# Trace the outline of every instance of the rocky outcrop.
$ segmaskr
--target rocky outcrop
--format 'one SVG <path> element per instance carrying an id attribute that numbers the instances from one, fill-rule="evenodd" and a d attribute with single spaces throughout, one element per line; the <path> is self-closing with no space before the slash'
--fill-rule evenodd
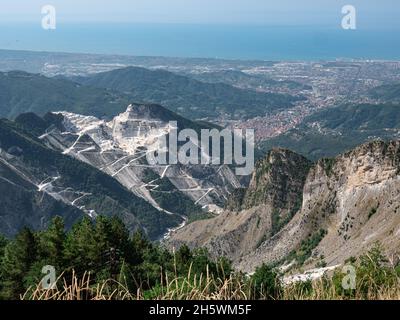
<path id="1" fill-rule="evenodd" d="M 367 143 L 333 159 L 323 159 L 314 164 L 309 171 L 302 187 L 302 202 L 299 209 L 290 220 L 275 233 L 267 232 L 266 238 L 261 238 L 254 227 L 254 223 L 268 231 L 273 223 L 273 211 L 279 209 L 287 212 L 296 197 L 292 196 L 301 180 L 291 180 L 285 185 L 286 180 L 274 179 L 284 185 L 271 189 L 267 188 L 271 175 L 263 175 L 257 181 L 257 174 L 267 168 L 270 163 L 271 155 L 259 165 L 253 177 L 252 184 L 246 192 L 251 197 L 243 196 L 241 203 L 244 210 L 234 213 L 227 211 L 217 218 L 184 228 L 174 235 L 175 244 L 186 242 L 193 246 L 204 245 L 214 254 L 223 254 L 232 259 L 237 268 L 250 273 L 262 263 L 283 263 L 289 259 L 293 259 L 300 246 L 304 247 L 308 243 L 312 243 L 311 252 L 304 263 L 310 266 L 322 261 L 329 266 L 343 263 L 347 258 L 358 255 L 365 251 L 377 241 L 381 243 L 389 255 L 397 254 L 400 241 L 400 141 L 387 142 L 376 141 Z M 299 168 L 293 167 L 294 179 L 301 174 L 304 162 Z M 230 226 L 229 237 L 221 230 L 222 226 Z M 257 190 L 269 189 L 263 196 L 255 195 Z M 286 198 L 278 195 L 284 190 L 288 190 Z M 246 208 L 247 201 L 254 201 L 249 203 L 250 209 Z M 262 220 L 257 219 L 261 216 L 270 218 Z M 252 199 L 261 199 L 262 205 L 257 201 Z M 284 165 L 276 163 L 283 170 Z M 221 223 L 219 229 L 214 225 Z"/>
<path id="2" fill-rule="evenodd" d="M 155 144 L 160 137 L 168 135 L 171 129 L 169 121 L 177 121 L 178 127 L 187 127 L 197 129 L 197 124 L 181 117 L 158 105 L 131 104 L 126 111 L 120 114 L 108 122 L 92 116 L 87 116 L 66 112 L 56 113 L 63 117 L 64 131 L 51 127 L 39 138 L 51 147 L 100 169 L 117 180 L 136 195 L 143 198 L 159 210 L 164 210 L 152 195 L 152 191 L 156 190 L 160 184 L 160 179 L 167 179 L 175 188 L 164 192 L 181 193 L 195 204 L 206 210 L 219 212 L 230 192 L 240 184 L 231 170 L 227 166 L 175 165 L 152 165 L 147 163 L 146 154 L 151 146 Z M 153 172 L 154 177 L 153 181 L 145 181 L 149 171 Z"/>
<path id="3" fill-rule="evenodd" d="M 280 149 L 273 149 L 267 157 L 258 163 L 247 190 L 239 189 L 234 192 L 227 203 L 226 210 L 220 215 L 214 219 L 195 222 L 180 230 L 173 235 L 169 242 L 169 246 L 178 246 L 184 242 L 191 247 L 206 246 L 213 256 L 225 256 L 235 260 L 248 253 L 257 249 L 259 245 L 279 231 L 291 218 L 295 214 L 301 203 L 303 186 L 311 164 L 307 159 L 288 150 Z"/>

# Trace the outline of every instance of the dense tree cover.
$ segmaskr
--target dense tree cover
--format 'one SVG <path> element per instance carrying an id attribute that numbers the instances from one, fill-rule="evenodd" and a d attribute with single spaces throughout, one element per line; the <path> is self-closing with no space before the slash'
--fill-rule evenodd
<path id="1" fill-rule="evenodd" d="M 92 114 L 100 117 L 104 116 L 109 117 L 122 112 L 131 101 L 131 97 L 122 93 L 117 93 L 107 90 L 90 87 L 82 86 L 62 78 L 50 78 L 37 74 L 32 74 L 21 71 L 13 71 L 5 73 L 0 72 L 0 104 L 2 107 L 0 110 L 0 116 L 3 117 L 13 118 L 24 112 L 30 111 L 42 115 L 50 111 L 55 111 L 64 110 L 84 114 Z"/>
<path id="2" fill-rule="evenodd" d="M 87 86 L 110 89 L 129 94 L 135 102 L 148 102 L 160 104 L 190 119 L 214 118 L 220 116 L 234 118 L 249 118 L 264 115 L 269 112 L 289 107 L 295 102 L 305 98 L 283 94 L 259 92 L 253 90 L 241 89 L 225 83 L 208 83 L 204 82 L 163 70 L 150 70 L 138 67 L 129 67 L 84 77 L 79 77 L 72 79 Z"/>
<path id="3" fill-rule="evenodd" d="M 364 255 L 347 260 L 345 265 L 353 265 L 356 271 L 356 289 L 343 288 L 343 281 L 346 274 L 340 268 L 334 272 L 332 278 L 325 277 L 313 284 L 310 282 L 296 283 L 287 287 L 283 285 L 280 270 L 265 264 L 257 268 L 252 276 L 234 272 L 229 261 L 225 258 L 212 260 L 205 249 L 190 250 L 187 246 L 182 246 L 175 252 L 171 252 L 159 245 L 149 241 L 140 233 L 130 234 L 120 219 L 99 216 L 95 223 L 86 217 L 66 233 L 63 220 L 56 216 L 46 231 L 33 232 L 25 227 L 12 241 L 0 236 L 0 299 L 17 299 L 30 288 L 35 287 L 44 276 L 41 272 L 43 265 L 53 265 L 57 272 L 59 291 L 64 283 L 71 283 L 73 274 L 79 279 L 90 271 L 91 286 L 103 285 L 106 280 L 116 280 L 106 282 L 108 293 L 118 289 L 121 283 L 134 295 L 139 288 L 142 293 L 141 298 L 151 299 L 159 297 L 167 282 L 179 288 L 190 283 L 198 290 L 206 290 L 212 295 L 213 288 L 228 283 L 233 287 L 224 288 L 233 292 L 238 289 L 251 299 L 312 298 L 321 298 L 321 293 L 328 298 L 358 298 L 367 299 L 381 297 L 382 292 L 388 292 L 397 288 L 400 271 L 399 267 L 393 267 L 382 253 L 382 248 L 377 245 Z M 306 247 L 313 247 L 324 232 L 321 231 L 300 246 L 306 251 Z M 215 280 L 208 282 L 204 281 L 205 277 Z M 191 286 L 180 299 L 191 291 Z M 203 276 L 203 282 L 199 281 Z"/>
<path id="4" fill-rule="evenodd" d="M 57 272 L 57 278 L 62 272 L 65 279 L 70 279 L 74 271 L 79 278 L 86 272 L 90 272 L 93 284 L 109 279 L 118 280 L 122 277 L 128 286 L 131 292 L 135 292 L 139 287 L 143 290 L 149 290 L 158 286 L 164 276 L 187 276 L 190 268 L 192 274 L 208 273 L 222 278 L 231 275 L 231 266 L 229 261 L 223 258 L 216 261 L 211 260 L 205 250 L 201 249 L 193 251 L 183 245 L 176 253 L 172 253 L 161 246 L 149 241 L 140 233 L 131 234 L 120 219 L 116 217 L 107 217 L 99 216 L 94 223 L 90 218 L 84 218 L 73 226 L 71 230 L 66 233 L 63 219 L 56 216 L 49 227 L 45 231 L 33 232 L 25 227 L 13 240 L 8 241 L 4 238 L 0 237 L 0 298 L 5 299 L 16 299 L 30 287 L 37 285 L 44 276 L 41 272 L 43 266 L 48 265 L 54 266 Z"/>
<path id="5" fill-rule="evenodd" d="M 64 110 L 82 114 L 86 114 L 109 118 L 123 111 L 130 102 L 147 102 L 161 104 L 191 119 L 206 118 L 229 115 L 237 118 L 263 115 L 267 112 L 291 106 L 293 102 L 305 98 L 282 94 L 257 92 L 253 90 L 240 89 L 228 84 L 220 83 L 206 83 L 193 79 L 162 70 L 149 70 L 142 68 L 129 67 L 125 69 L 115 70 L 85 78 L 79 77 L 71 81 L 65 78 L 50 78 L 37 74 L 32 74 L 22 71 L 0 72 L 0 117 L 14 118 L 23 112 L 33 112 L 42 115 L 50 111 Z"/>
<path id="6" fill-rule="evenodd" d="M 306 90 L 312 90 L 311 86 L 294 81 L 290 80 L 279 80 L 279 81 L 268 78 L 263 75 L 255 74 L 251 74 L 236 70 L 217 70 L 219 71 L 203 72 L 189 75 L 190 77 L 198 80 L 203 82 L 212 83 L 224 83 L 232 85 L 236 87 L 253 89 L 256 88 L 262 88 L 271 90 L 275 89 L 284 90 L 295 89 L 299 91 Z"/>
<path id="7" fill-rule="evenodd" d="M 400 101 L 400 84 L 398 83 L 394 83 L 396 84 L 391 84 L 379 86 L 374 88 L 369 91 L 369 94 L 372 98 L 377 99 L 384 101 Z"/>

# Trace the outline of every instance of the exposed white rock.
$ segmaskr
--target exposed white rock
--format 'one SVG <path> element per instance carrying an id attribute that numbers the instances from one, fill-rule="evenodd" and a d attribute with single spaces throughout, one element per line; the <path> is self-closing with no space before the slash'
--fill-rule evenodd
<path id="1" fill-rule="evenodd" d="M 283 277 L 282 281 L 284 285 L 289 285 L 298 282 L 304 282 L 316 280 L 322 278 L 325 274 L 338 268 L 341 265 L 335 265 L 333 266 L 321 268 L 316 268 L 305 271 L 304 273 L 291 275 Z"/>
<path id="2" fill-rule="evenodd" d="M 168 134 L 171 130 L 170 123 L 154 112 L 143 109 L 137 110 L 143 106 L 129 105 L 126 111 L 118 115 L 109 122 L 90 116 L 81 115 L 62 111 L 54 113 L 64 116 L 63 125 L 65 129 L 63 133 L 53 129 L 40 137 L 50 146 L 91 165 L 98 168 L 116 179 L 134 194 L 143 198 L 159 210 L 162 210 L 169 214 L 174 214 L 161 208 L 153 198 L 150 192 L 158 187 L 159 181 L 144 182 L 145 171 L 150 169 L 162 178 L 167 178 L 177 189 L 185 194 L 204 209 L 216 213 L 222 212 L 220 204 L 224 202 L 232 189 L 241 186 L 231 170 L 226 166 L 218 166 L 208 167 L 204 174 L 199 175 L 198 171 L 205 171 L 201 167 L 174 165 L 148 165 L 146 158 L 146 153 L 152 151 L 148 146 L 154 147 L 159 138 Z"/>

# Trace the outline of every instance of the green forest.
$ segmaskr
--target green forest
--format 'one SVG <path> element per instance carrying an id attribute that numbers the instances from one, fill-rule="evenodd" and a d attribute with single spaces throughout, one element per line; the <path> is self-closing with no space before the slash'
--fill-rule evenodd
<path id="1" fill-rule="evenodd" d="M 159 244 L 152 243 L 140 233 L 131 234 L 119 218 L 99 216 L 95 221 L 88 218 L 84 218 L 73 226 L 71 230 L 66 233 L 63 219 L 56 216 L 46 230 L 34 232 L 27 228 L 23 229 L 14 239 L 8 240 L 4 237 L 0 237 L 0 299 L 18 299 L 30 290 L 34 290 L 45 275 L 41 273 L 43 266 L 50 265 L 55 267 L 59 283 L 71 281 L 71 277 L 81 278 L 90 272 L 91 278 L 90 286 L 95 286 L 111 279 L 116 280 L 108 285 L 109 292 L 115 289 L 116 283 L 123 281 L 127 289 L 131 292 L 142 291 L 145 298 L 152 298 L 160 289 L 163 282 L 167 282 L 168 277 L 172 278 L 187 277 L 190 272 L 195 282 L 195 276 L 203 274 L 215 279 L 228 279 L 233 272 L 231 264 L 225 257 L 215 260 L 211 259 L 205 249 L 190 250 L 187 246 L 183 246 L 175 252 L 169 251 Z M 275 279 L 273 271 L 268 269 L 269 275 Z"/>
<path id="2" fill-rule="evenodd" d="M 356 274 L 354 288 L 347 289 L 342 286 L 348 276 L 339 269 L 329 276 L 324 276 L 320 279 L 285 284 L 278 268 L 264 263 L 250 275 L 235 271 L 227 258 L 212 259 L 204 248 L 192 250 L 184 245 L 177 250 L 168 250 L 159 243 L 149 241 L 140 232 L 131 234 L 118 217 L 99 217 L 94 221 L 85 217 L 66 232 L 62 218 L 56 216 L 46 230 L 34 232 L 27 228 L 21 230 L 15 238 L 9 240 L 0 235 L 0 300 L 24 300 L 89 300 L 116 299 L 120 300 L 143 299 L 193 300 L 213 299 L 224 300 L 273 299 L 295 300 L 306 299 L 392 299 L 398 296 L 400 268 L 388 266 L 388 261 L 378 244 L 365 254 L 357 258 L 353 257 L 346 262 L 348 266 L 353 266 Z M 43 277 L 42 268 L 49 265 L 54 266 L 56 271 L 56 286 L 50 289 L 40 287 Z M 309 247 L 313 243 L 303 243 L 302 247 Z"/>

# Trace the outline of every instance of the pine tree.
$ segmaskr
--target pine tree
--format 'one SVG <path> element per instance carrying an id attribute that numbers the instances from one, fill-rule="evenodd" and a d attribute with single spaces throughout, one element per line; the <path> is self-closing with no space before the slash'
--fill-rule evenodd
<path id="1" fill-rule="evenodd" d="M 96 235 L 93 223 L 87 216 L 79 222 L 75 224 L 67 235 L 65 242 L 64 254 L 64 258 L 68 265 L 67 271 L 72 271 L 73 268 L 77 274 L 81 276 L 85 271 L 94 273 L 98 269 L 101 256 L 101 253 L 99 249 L 98 239 L 98 235 Z"/>
<path id="2" fill-rule="evenodd" d="M 0 266 L 2 265 L 2 261 L 4 256 L 5 248 L 7 246 L 8 242 L 6 238 L 4 236 L 0 235 Z M 3 285 L 4 279 L 3 274 L 1 268 L 0 269 L 0 293 L 3 289 Z"/>
<path id="3" fill-rule="evenodd" d="M 1 272 L 4 279 L 1 295 L 3 298 L 16 299 L 27 289 L 25 281 L 25 277 L 28 273 L 37 256 L 37 244 L 33 233 L 28 228 L 24 228 L 16 237 L 15 240 L 8 243 L 5 249 L 1 265 Z"/>
<path id="4" fill-rule="evenodd" d="M 66 237 L 64 221 L 60 216 L 55 216 L 47 230 L 40 233 L 39 236 L 39 242 L 38 253 L 41 259 L 47 262 L 47 264 L 53 265 L 56 269 L 60 270 L 64 268 L 64 261 L 63 256 L 64 252 L 64 248 Z"/>
<path id="5" fill-rule="evenodd" d="M 115 277 L 117 276 L 123 262 L 124 262 L 132 266 L 141 263 L 141 256 L 133 244 L 129 237 L 129 232 L 120 218 L 114 217 L 109 218 L 102 216 L 97 218 L 96 223 L 95 230 L 97 241 L 98 249 L 101 253 L 102 277 L 108 276 Z"/>
<path id="6" fill-rule="evenodd" d="M 183 273 L 187 272 L 190 266 L 191 261 L 193 257 L 192 253 L 190 249 L 187 245 L 182 245 L 176 253 L 175 256 L 177 268 L 179 272 Z"/>
<path id="7" fill-rule="evenodd" d="M 0 263 L 2 259 L 3 258 L 6 245 L 8 244 L 8 240 L 2 235 L 0 235 Z"/>

